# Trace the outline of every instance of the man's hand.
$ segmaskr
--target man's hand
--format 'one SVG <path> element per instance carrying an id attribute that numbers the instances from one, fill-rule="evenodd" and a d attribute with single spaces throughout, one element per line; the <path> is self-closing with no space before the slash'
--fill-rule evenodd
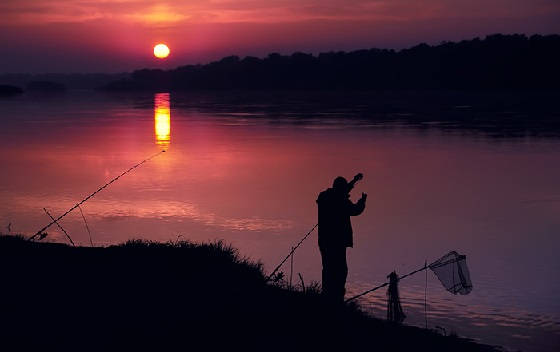
<path id="1" fill-rule="evenodd" d="M 348 183 L 348 192 L 350 192 L 353 188 L 356 182 L 362 179 L 363 178 L 363 174 L 361 173 L 359 173 L 354 176 L 353 180 Z"/>

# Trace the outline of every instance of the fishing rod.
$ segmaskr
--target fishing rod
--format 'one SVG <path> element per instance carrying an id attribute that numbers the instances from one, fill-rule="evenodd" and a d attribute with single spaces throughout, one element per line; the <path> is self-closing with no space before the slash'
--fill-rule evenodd
<path id="1" fill-rule="evenodd" d="M 67 232 L 59 223 L 55 221 L 54 217 L 50 214 L 46 208 L 43 208 L 43 209 L 48 216 L 55 222 L 59 229 L 63 231 L 63 232 L 66 236 L 72 245 L 73 246 L 75 247 L 75 244 L 72 239 Z"/>
<path id="2" fill-rule="evenodd" d="M 367 294 L 389 285 L 390 282 L 386 282 L 373 288 L 365 291 L 357 295 L 345 300 L 345 304 L 353 300 L 363 296 Z M 424 265 L 424 266 L 409 273 L 398 278 L 397 281 L 399 281 L 405 278 L 421 271 L 425 270 L 429 267 L 428 265 Z"/>
<path id="3" fill-rule="evenodd" d="M 40 236 L 47 229 L 54 224 L 58 224 L 58 221 L 67 215 L 72 211 L 77 208 L 85 202 L 117 180 L 146 162 L 161 154 L 165 152 L 165 149 L 158 152 L 131 167 L 102 186 L 79 202 L 57 218 L 52 220 L 49 224 L 44 227 L 31 237 L 30 236 L 29 240 L 35 239 L 33 238 Z"/>
<path id="4" fill-rule="evenodd" d="M 318 223 L 313 226 L 313 227 L 297 244 L 296 246 L 292 247 L 291 251 L 289 253 L 272 272 L 266 279 L 267 283 L 269 281 L 280 268 L 288 259 L 295 251 L 305 240 L 315 229 L 318 225 Z"/>

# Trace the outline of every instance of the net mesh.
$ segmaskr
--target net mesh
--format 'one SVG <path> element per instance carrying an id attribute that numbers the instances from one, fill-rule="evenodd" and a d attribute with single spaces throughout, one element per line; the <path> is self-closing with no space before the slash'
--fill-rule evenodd
<path id="1" fill-rule="evenodd" d="M 454 294 L 458 294 L 465 295 L 471 292 L 472 288 L 472 284 L 468 268 L 466 264 L 466 255 L 459 255 L 456 251 L 451 251 L 436 261 L 429 265 L 429 267 L 434 273 L 445 288 L 448 291 Z"/>

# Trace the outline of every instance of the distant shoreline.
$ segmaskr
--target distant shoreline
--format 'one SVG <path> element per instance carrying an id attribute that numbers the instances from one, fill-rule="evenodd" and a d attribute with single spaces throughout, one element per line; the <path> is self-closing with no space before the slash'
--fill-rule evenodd
<path id="1" fill-rule="evenodd" d="M 101 89 L 109 91 L 178 91 L 201 90 L 229 91 L 236 90 L 301 90 L 305 91 L 338 90 L 375 91 L 396 90 L 560 90 L 560 83 L 560 35 L 535 35 L 528 37 L 521 34 L 506 35 L 495 34 L 489 36 L 456 42 L 445 42 L 432 46 L 423 43 L 407 49 L 398 50 L 373 48 L 348 52 L 338 51 L 327 52 L 316 55 L 299 52 L 288 55 L 272 53 L 265 58 L 229 56 L 208 64 L 187 65 L 168 70 L 144 68 L 130 73 L 104 74 L 0 74 L 0 83 L 23 87 L 31 81 L 50 81 L 70 89 Z"/>

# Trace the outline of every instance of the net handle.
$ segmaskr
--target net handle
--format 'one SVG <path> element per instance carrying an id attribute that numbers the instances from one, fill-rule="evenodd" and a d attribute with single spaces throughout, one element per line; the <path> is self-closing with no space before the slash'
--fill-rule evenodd
<path id="1" fill-rule="evenodd" d="M 459 255 L 456 251 L 452 251 L 438 259 L 427 265 L 425 264 L 421 267 L 402 276 L 398 278 L 398 281 L 422 271 L 423 271 L 429 268 L 431 269 L 439 267 L 457 262 L 466 259 L 466 255 Z M 345 303 L 347 303 L 358 298 L 375 291 L 388 285 L 390 283 L 385 281 L 385 283 L 363 292 L 357 295 L 345 300 Z M 454 258 L 443 262 L 440 262 L 441 259 L 450 254 L 454 254 L 455 256 Z"/>

